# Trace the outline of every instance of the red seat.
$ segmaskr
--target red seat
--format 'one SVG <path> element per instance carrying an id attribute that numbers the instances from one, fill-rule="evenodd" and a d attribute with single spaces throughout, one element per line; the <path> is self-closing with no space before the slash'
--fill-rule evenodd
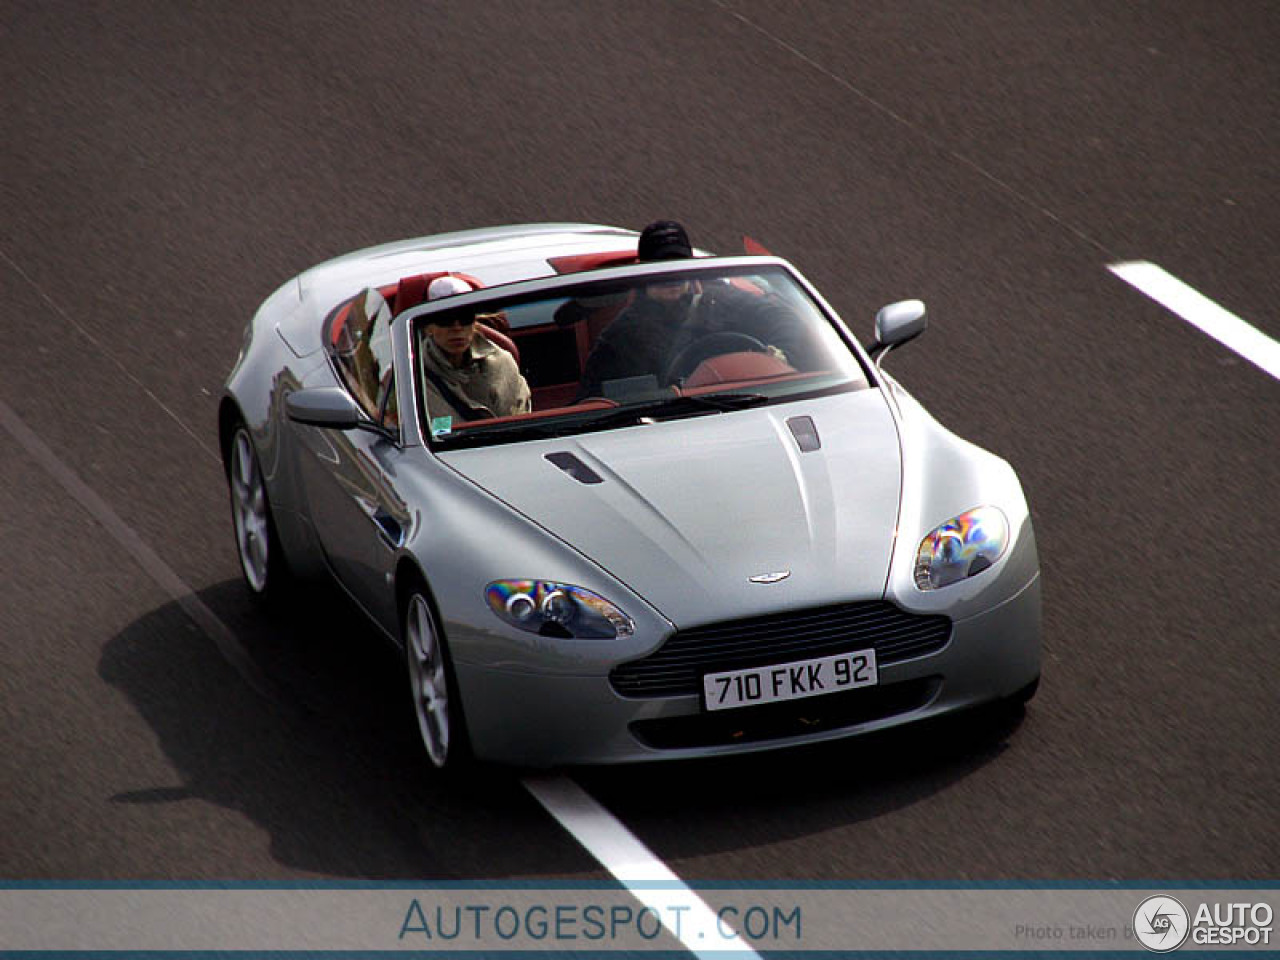
<path id="1" fill-rule="evenodd" d="M 451 275 L 465 280 L 478 290 L 484 286 L 478 279 L 466 274 L 437 272 L 402 278 L 398 283 L 379 288 L 379 292 L 392 307 L 392 313 L 396 315 L 423 302 L 430 282 L 440 276 Z M 506 350 L 520 363 L 520 352 L 514 341 L 507 333 L 488 324 L 477 323 L 477 328 L 487 339 Z M 355 298 L 338 306 L 330 327 L 331 343 L 341 345 L 346 328 L 346 321 Z"/>
<path id="2" fill-rule="evenodd" d="M 590 270 L 635 263 L 638 257 L 633 249 L 623 251 L 569 255 L 548 258 L 548 264 L 559 274 L 575 273 Z"/>
<path id="3" fill-rule="evenodd" d="M 439 271 L 400 278 L 392 304 L 394 314 L 399 314 L 425 301 L 427 289 L 432 281 L 443 276 L 452 276 L 464 280 L 476 289 L 482 289 L 485 285 L 473 276 L 458 272 Z"/>
<path id="4" fill-rule="evenodd" d="M 743 351 L 718 355 L 702 361 L 683 383 L 684 388 L 692 388 L 736 382 L 769 379 L 797 372 L 788 363 L 769 353 Z"/>

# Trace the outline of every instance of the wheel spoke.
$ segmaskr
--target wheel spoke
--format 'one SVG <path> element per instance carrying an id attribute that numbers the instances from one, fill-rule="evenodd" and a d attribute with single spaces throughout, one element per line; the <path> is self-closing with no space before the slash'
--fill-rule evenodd
<path id="1" fill-rule="evenodd" d="M 267 529 L 265 511 L 254 511 L 247 515 L 247 525 L 254 536 L 265 541 Z"/>
<path id="2" fill-rule="evenodd" d="M 416 633 L 418 638 L 418 645 L 419 656 L 424 668 L 428 669 L 433 665 L 434 651 L 434 639 L 432 629 L 425 606 L 419 602 L 415 606 Z"/>
<path id="3" fill-rule="evenodd" d="M 253 479 L 253 463 L 251 450 L 247 436 L 242 433 L 238 436 L 236 446 L 236 456 L 240 481 L 243 488 L 247 489 L 251 487 Z"/>

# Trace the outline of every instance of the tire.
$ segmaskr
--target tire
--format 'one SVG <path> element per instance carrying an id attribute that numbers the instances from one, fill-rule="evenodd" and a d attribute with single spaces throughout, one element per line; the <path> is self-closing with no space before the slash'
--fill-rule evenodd
<path id="1" fill-rule="evenodd" d="M 284 593 L 290 579 L 287 564 L 274 523 L 265 483 L 253 443 L 246 426 L 242 422 L 237 424 L 232 436 L 228 452 L 228 480 L 234 533 L 242 572 L 246 584 L 253 595 L 260 600 L 274 600 Z"/>
<path id="2" fill-rule="evenodd" d="M 461 703 L 448 649 L 425 585 L 416 581 L 407 592 L 401 612 L 401 637 L 404 645 L 413 707 L 420 737 L 432 766 L 441 771 L 455 772 L 469 765 L 470 752 Z"/>
<path id="3" fill-rule="evenodd" d="M 985 714 L 998 725 L 1007 724 L 1019 725 L 1026 714 L 1026 705 L 1035 695 L 1041 682 L 1038 675 L 1034 680 L 1013 693 L 979 708 L 979 714 Z"/>
<path id="4" fill-rule="evenodd" d="M 1012 708 L 1020 708 L 1030 701 L 1035 695 L 1040 684 L 1040 675 L 1037 675 L 1034 680 L 1013 694 L 1006 698 L 1005 703 Z"/>

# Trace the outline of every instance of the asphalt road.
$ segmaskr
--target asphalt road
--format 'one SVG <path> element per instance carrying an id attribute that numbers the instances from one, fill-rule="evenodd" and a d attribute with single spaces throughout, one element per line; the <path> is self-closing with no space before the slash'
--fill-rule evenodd
<path id="1" fill-rule="evenodd" d="M 1078 4 L 1065 0 L 644 3 L 46 3 L 0 0 L 0 333 L 0 876 L 11 879 L 596 879 L 605 873 L 504 769 L 448 785 L 426 771 L 396 664 L 343 602 L 318 598 L 316 611 L 264 615 L 240 586 L 215 438 L 216 401 L 252 309 L 285 279 L 321 259 L 386 240 L 498 223 L 558 220 L 639 226 L 660 216 L 683 219 L 699 245 L 731 253 L 746 232 L 795 263 L 867 334 L 879 305 L 913 296 L 930 304 L 931 330 L 887 365 L 946 425 L 1014 463 L 1032 501 L 1045 578 L 1045 684 L 1019 724 L 954 725 L 752 760 L 570 773 L 685 880 L 1257 879 L 1276 876 L 1280 666 L 1276 517 L 1280 510 L 1280 383 L 1108 273 L 1117 260 L 1151 260 L 1273 337 L 1280 338 L 1280 8 L 1270 1 Z M 269 695 L 254 690 L 200 619 L 202 609 L 251 657 Z"/>

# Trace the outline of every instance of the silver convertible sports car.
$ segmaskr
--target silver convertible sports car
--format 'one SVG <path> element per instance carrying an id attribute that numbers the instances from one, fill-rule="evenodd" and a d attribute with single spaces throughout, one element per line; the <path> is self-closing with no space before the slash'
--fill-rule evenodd
<path id="1" fill-rule="evenodd" d="M 865 349 L 815 289 L 788 262 L 766 254 L 639 261 L 635 231 L 582 224 L 539 224 L 453 233 L 385 245 L 332 260 L 289 280 L 256 311 L 221 402 L 219 428 L 240 562 L 253 594 L 306 602 L 289 584 L 310 576 L 336 581 L 404 653 L 421 738 L 432 764 L 447 768 L 469 758 L 525 765 L 627 762 L 760 750 L 846 737 L 989 703 L 1025 701 L 1036 690 L 1041 662 L 1040 573 L 1032 524 L 1020 482 L 1007 462 L 952 435 L 879 367 L 886 353 L 925 330 L 925 305 L 912 299 L 883 307 L 875 318 L 875 340 Z"/>

